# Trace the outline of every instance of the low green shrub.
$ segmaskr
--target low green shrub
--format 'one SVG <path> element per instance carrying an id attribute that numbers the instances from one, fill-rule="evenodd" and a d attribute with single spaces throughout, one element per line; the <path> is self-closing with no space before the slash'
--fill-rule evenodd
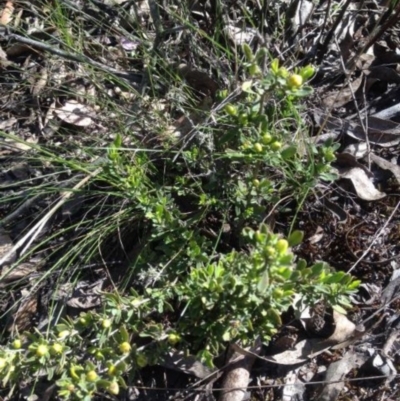
<path id="1" fill-rule="evenodd" d="M 176 281 L 176 285 L 165 288 L 149 288 L 140 295 L 132 290 L 132 295 L 104 294 L 103 311 L 82 313 L 75 319 L 67 319 L 48 333 L 33 333 L 16 338 L 0 350 L 0 378 L 3 386 L 14 386 L 22 380 L 35 381 L 42 377 L 50 381 L 56 380 L 59 395 L 67 399 L 90 400 L 95 393 L 106 392 L 117 395 L 120 387 L 126 387 L 125 377 L 133 378 L 136 372 L 148 364 L 156 364 L 171 347 L 178 348 L 187 353 L 196 352 L 199 359 L 212 366 L 215 358 L 230 340 L 245 345 L 252 344 L 259 336 L 267 343 L 281 324 L 281 314 L 291 306 L 295 296 L 301 296 L 307 305 L 321 299 L 342 310 L 342 306 L 348 306 L 348 296 L 355 291 L 359 283 L 343 272 L 332 272 L 325 263 L 316 263 L 308 268 L 304 260 L 295 261 L 289 245 L 298 244 L 302 234 L 296 231 L 287 240 L 271 233 L 264 224 L 259 230 L 245 229 L 244 236 L 247 250 L 242 252 L 232 251 L 214 261 L 205 261 L 192 268 L 188 276 Z M 172 317 L 167 326 L 161 323 L 160 315 L 170 313 Z"/>
<path id="2" fill-rule="evenodd" d="M 12 393 L 21 381 L 34 383 L 41 379 L 57 383 L 59 394 L 62 398 L 88 401 L 97 393 L 106 392 L 115 395 L 147 364 L 156 364 L 173 347 L 195 355 L 209 366 L 230 340 L 246 346 L 260 337 L 267 343 L 281 324 L 281 316 L 299 295 L 307 305 L 322 299 L 339 310 L 349 305 L 348 296 L 355 291 L 359 283 L 343 272 L 335 272 L 322 262 L 308 266 L 304 260 L 295 260 L 291 247 L 301 242 L 302 234 L 294 230 L 286 240 L 280 235 L 272 233 L 263 222 L 272 208 L 277 208 L 283 198 L 293 199 L 298 206 L 320 179 L 334 179 L 330 166 L 336 147 L 331 142 L 321 146 L 312 145 L 306 138 L 307 127 L 302 118 L 301 100 L 313 92 L 307 81 L 314 75 L 314 67 L 308 66 L 290 72 L 275 60 L 265 69 L 267 53 L 263 48 L 254 54 L 248 46 L 244 46 L 244 78 L 240 91 L 220 90 L 218 106 L 209 112 L 209 123 L 199 126 L 192 138 L 183 138 L 185 145 L 176 142 L 164 143 L 162 152 L 150 152 L 138 145 L 134 150 L 124 148 L 122 134 L 117 134 L 98 179 L 106 186 L 105 195 L 124 200 L 124 223 L 131 221 L 140 222 L 145 240 L 130 270 L 135 279 L 128 295 L 122 291 L 103 295 L 103 309 L 84 313 L 74 319 L 69 318 L 45 332 L 24 333 L 0 348 L 0 377 L 2 385 Z M 120 228 L 111 224 L 102 231 L 114 233 Z"/>

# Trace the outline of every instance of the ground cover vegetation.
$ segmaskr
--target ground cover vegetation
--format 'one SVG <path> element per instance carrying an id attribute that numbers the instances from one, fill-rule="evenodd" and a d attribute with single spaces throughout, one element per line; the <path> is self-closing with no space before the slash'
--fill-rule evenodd
<path id="1" fill-rule="evenodd" d="M 396 106 L 399 79 L 396 35 L 400 8 L 396 3 L 309 1 L 216 2 L 134 1 L 39 1 L 4 1 L 0 18 L 0 138 L 0 218 L 0 319 L 3 328 L 0 338 L 0 396 L 5 400 L 196 399 L 243 400 L 248 389 L 251 399 L 337 399 L 348 379 L 348 390 L 361 399 L 397 395 L 398 339 L 398 179 L 397 155 L 400 131 Z M 364 388 L 362 378 L 380 376 Z M 326 385 L 310 385 L 322 378 Z"/>

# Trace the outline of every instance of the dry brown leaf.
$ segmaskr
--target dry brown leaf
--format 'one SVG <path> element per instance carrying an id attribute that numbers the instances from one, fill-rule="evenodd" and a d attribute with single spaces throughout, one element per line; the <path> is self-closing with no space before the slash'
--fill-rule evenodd
<path id="1" fill-rule="evenodd" d="M 368 72 L 367 70 L 366 72 L 367 73 L 369 78 L 375 78 L 380 80 L 380 81 L 392 83 L 400 83 L 400 75 L 392 68 L 381 66 L 371 67 Z"/>
<path id="2" fill-rule="evenodd" d="M 181 64 L 177 67 L 177 71 L 180 76 L 187 81 L 188 85 L 192 87 L 195 91 L 208 97 L 214 98 L 218 89 L 219 89 L 219 85 L 211 78 L 210 78 L 208 74 L 198 70 L 191 68 L 185 64 Z"/>
<path id="3" fill-rule="evenodd" d="M 7 329 L 11 332 L 22 332 L 31 328 L 33 323 L 33 319 L 37 312 L 38 302 L 37 294 L 30 294 L 27 290 L 23 290 L 21 295 L 24 299 L 19 305 L 17 311 L 12 314 L 11 320 L 8 325 Z"/>
<path id="4" fill-rule="evenodd" d="M 366 125 L 369 143 L 384 147 L 394 146 L 400 143 L 400 124 L 393 121 L 379 118 L 373 116 L 369 116 Z M 314 114 L 315 122 L 326 129 L 338 132 L 344 132 L 351 137 L 356 139 L 366 141 L 365 131 L 361 124 L 345 119 L 333 117 L 321 110 L 315 109 Z"/>
<path id="5" fill-rule="evenodd" d="M 333 309 L 333 318 L 335 325 L 335 331 L 326 341 L 336 344 L 341 343 L 347 340 L 352 336 L 356 329 L 356 325 L 348 319 L 345 315 L 340 313 Z"/>
<path id="6" fill-rule="evenodd" d="M 334 165 L 336 167 L 342 168 L 346 169 L 356 167 L 361 169 L 365 172 L 368 177 L 373 177 L 373 174 L 369 171 L 367 167 L 357 161 L 357 158 L 352 154 L 345 152 L 336 155 L 336 159 Z"/>
<path id="7" fill-rule="evenodd" d="M 364 170 L 358 167 L 354 167 L 356 168 L 351 168 L 346 171 L 339 173 L 340 177 L 351 180 L 355 189 L 357 196 L 361 199 L 369 201 L 381 199 L 387 195 L 379 191 L 372 183 Z"/>
<path id="8" fill-rule="evenodd" d="M 375 60 L 376 57 L 373 55 L 366 53 L 359 56 L 356 62 L 356 67 L 360 70 L 365 70 L 369 69 L 372 64 Z"/>
<path id="9" fill-rule="evenodd" d="M 211 369 L 206 366 L 193 356 L 186 355 L 181 351 L 174 350 L 167 353 L 161 365 L 165 367 L 192 375 L 200 379 L 203 379 L 207 377 L 215 371 L 215 369 Z"/>
<path id="10" fill-rule="evenodd" d="M 6 65 L 11 62 L 8 61 L 8 60 L 6 52 L 5 52 L 1 46 L 0 47 L 0 65 L 8 66 Z"/>
<path id="11" fill-rule="evenodd" d="M 322 100 L 323 105 L 329 108 L 339 108 L 351 101 L 353 99 L 353 95 L 362 87 L 363 81 L 365 77 L 362 73 L 359 78 L 349 84 L 349 85 L 338 91 L 334 91 L 327 94 Z"/>
<path id="12" fill-rule="evenodd" d="M 26 53 L 30 54 L 33 53 L 40 54 L 40 51 L 37 50 L 33 48 L 33 47 L 23 43 L 15 43 L 8 47 L 6 51 L 7 56 L 12 57 L 17 57 L 22 55 Z"/>
<path id="13" fill-rule="evenodd" d="M 381 168 L 385 170 L 389 170 L 395 177 L 398 183 L 400 184 L 400 167 L 372 153 L 370 155 L 372 161 L 376 164 Z"/>
<path id="14" fill-rule="evenodd" d="M 13 247 L 13 243 L 10 237 L 4 229 L 0 226 L 0 259 L 4 257 L 12 248 Z M 7 259 L 6 263 L 12 263 L 15 259 L 17 254 L 13 254 L 10 258 Z"/>
<path id="15" fill-rule="evenodd" d="M 40 72 L 39 77 L 36 81 L 32 87 L 32 95 L 34 96 L 38 96 L 42 92 L 46 85 L 48 80 L 48 73 L 47 68 L 42 68 Z"/>
<path id="16" fill-rule="evenodd" d="M 39 260 L 34 260 L 29 262 L 18 263 L 17 265 L 10 268 L 3 268 L 2 274 L 0 276 L 0 288 L 4 286 L 4 284 L 12 282 L 23 278 L 32 273 L 37 271 L 37 267 L 40 262 Z"/>
<path id="17" fill-rule="evenodd" d="M 12 18 L 12 16 L 14 9 L 13 1 L 7 1 L 2 11 L 0 19 L 0 25 L 9 25 L 10 22 Z"/>
<path id="18" fill-rule="evenodd" d="M 7 130 L 13 127 L 18 121 L 15 117 L 11 117 L 6 120 L 2 121 L 0 121 L 0 130 Z"/>

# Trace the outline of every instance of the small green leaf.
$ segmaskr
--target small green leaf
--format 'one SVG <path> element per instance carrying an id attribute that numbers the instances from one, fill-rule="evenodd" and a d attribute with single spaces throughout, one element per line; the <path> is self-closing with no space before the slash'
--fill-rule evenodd
<path id="1" fill-rule="evenodd" d="M 313 91 L 312 87 L 307 86 L 303 86 L 299 89 L 296 89 L 292 92 L 294 96 L 299 97 L 307 97 L 311 95 L 312 95 Z"/>
<path id="2" fill-rule="evenodd" d="M 291 281 L 296 282 L 301 278 L 301 273 L 299 271 L 295 270 L 296 271 L 293 271 L 290 277 Z"/>
<path id="3" fill-rule="evenodd" d="M 324 263 L 320 262 L 315 264 L 311 267 L 313 277 L 317 277 L 321 274 L 324 269 Z"/>
<path id="4" fill-rule="evenodd" d="M 282 322 L 281 317 L 279 313 L 276 309 L 272 308 L 269 308 L 267 314 L 268 317 L 276 328 L 282 325 Z"/>
<path id="5" fill-rule="evenodd" d="M 123 324 L 120 328 L 119 333 L 122 341 L 125 342 L 129 341 L 129 334 L 125 326 Z"/>
<path id="6" fill-rule="evenodd" d="M 257 288 L 257 289 L 260 293 L 264 293 L 268 287 L 269 285 L 269 272 L 267 271 L 265 271 L 262 276 L 258 283 Z"/>
<path id="7" fill-rule="evenodd" d="M 361 283 L 361 281 L 359 280 L 355 280 L 346 287 L 350 290 L 354 290 L 358 288 Z"/>
<path id="8" fill-rule="evenodd" d="M 260 47 L 256 53 L 255 58 L 259 63 L 263 61 L 268 54 L 268 52 L 266 48 L 265 47 Z"/>
<path id="9" fill-rule="evenodd" d="M 278 73 L 279 69 L 279 61 L 276 57 L 271 63 L 271 71 L 276 75 Z"/>
<path id="10" fill-rule="evenodd" d="M 304 81 L 305 81 L 312 77 L 315 73 L 315 69 L 312 65 L 308 65 L 300 69 L 300 75 L 301 75 Z"/>
<path id="11" fill-rule="evenodd" d="M 296 155 L 297 151 L 297 146 L 289 146 L 281 151 L 281 155 L 284 160 L 288 160 L 293 158 Z"/>
<path id="12" fill-rule="evenodd" d="M 113 144 L 117 149 L 121 147 L 122 143 L 122 137 L 118 132 L 116 136 L 116 137 L 113 143 Z"/>
<path id="13" fill-rule="evenodd" d="M 346 273 L 342 271 L 335 273 L 326 277 L 323 281 L 324 283 L 329 284 L 338 283 L 342 280 L 345 275 L 346 277 Z"/>
<path id="14" fill-rule="evenodd" d="M 254 59 L 254 55 L 252 50 L 248 44 L 246 43 L 245 42 L 242 46 L 243 51 L 245 55 L 246 59 L 248 62 L 252 62 Z"/>
<path id="15" fill-rule="evenodd" d="M 289 243 L 289 244 L 291 247 L 295 246 L 299 244 L 303 241 L 304 234 L 302 231 L 296 230 L 290 234 L 290 235 L 288 239 Z"/>

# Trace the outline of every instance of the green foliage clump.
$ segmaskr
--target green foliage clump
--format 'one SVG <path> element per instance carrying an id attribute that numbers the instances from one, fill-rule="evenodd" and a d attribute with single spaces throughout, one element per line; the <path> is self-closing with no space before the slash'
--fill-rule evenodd
<path id="1" fill-rule="evenodd" d="M 233 251 L 222 256 L 217 260 L 203 261 L 192 268 L 187 276 L 179 279 L 174 287 L 146 289 L 142 295 L 132 291 L 132 295 L 104 294 L 103 311 L 82 313 L 75 319 L 67 319 L 45 335 L 39 332 L 15 339 L 6 346 L 0 348 L 0 379 L 3 386 L 14 385 L 24 379 L 36 380 L 41 377 L 56 381 L 59 388 L 59 395 L 67 399 L 80 400 L 90 400 L 95 393 L 104 392 L 116 395 L 121 387 L 126 388 L 125 378 L 133 378 L 138 370 L 149 364 L 156 364 L 170 347 L 178 347 L 188 353 L 196 352 L 199 358 L 209 365 L 213 366 L 213 360 L 229 341 L 239 342 L 243 345 L 250 344 L 260 337 L 267 343 L 281 324 L 281 314 L 292 305 L 295 296 L 301 296 L 308 304 L 324 298 L 335 307 L 348 306 L 348 296 L 354 292 L 360 283 L 344 272 L 334 273 L 323 263 L 318 263 L 308 268 L 304 260 L 295 261 L 290 248 L 301 240 L 301 233 L 294 231 L 288 240 L 269 232 L 266 226 L 262 225 L 259 230 L 246 229 L 244 234 L 247 251 Z M 176 317 L 171 319 L 168 328 L 157 319 L 162 313 L 175 313 Z M 179 313 L 173 308 L 172 304 L 179 305 Z"/>
<path id="2" fill-rule="evenodd" d="M 317 263 L 309 267 L 304 260 L 295 261 L 289 245 L 295 243 L 301 234 L 295 230 L 287 240 L 269 232 L 266 226 L 262 225 L 259 230 L 246 229 L 244 233 L 246 252 L 233 251 L 220 257 L 217 261 L 203 264 L 192 269 L 187 279 L 177 285 L 176 292 L 184 304 L 177 326 L 179 333 L 198 349 L 200 357 L 209 362 L 222 351 L 221 347 L 229 341 L 239 341 L 244 345 L 252 344 L 259 336 L 267 343 L 281 325 L 281 316 L 293 303 L 295 296 L 300 297 L 310 304 L 323 298 L 334 307 L 348 306 L 348 297 L 358 286 L 359 282 L 352 279 L 349 274 L 332 272 L 325 263 Z"/>
<path id="3" fill-rule="evenodd" d="M 290 198 L 299 204 L 320 179 L 334 179 L 329 165 L 334 159 L 335 146 L 330 143 L 317 147 L 299 136 L 306 130 L 302 120 L 300 100 L 313 92 L 307 81 L 314 75 L 314 67 L 308 66 L 290 72 L 275 60 L 265 69 L 267 52 L 263 48 L 254 54 L 248 46 L 244 46 L 244 81 L 239 94 L 224 90 L 219 93 L 219 105 L 211 112 L 214 123 L 198 128 L 198 132 L 180 148 L 174 144 L 165 144 L 161 153 L 141 151 L 139 144 L 133 153 L 123 147 L 122 133 L 118 133 L 110 148 L 99 178 L 107 187 L 105 195 L 124 200 L 124 207 L 114 215 L 116 220 L 141 227 L 143 243 L 130 271 L 135 275 L 134 287 L 128 295 L 123 293 L 103 294 L 103 310 L 87 312 L 74 319 L 67 319 L 44 333 L 38 332 L 22 335 L 0 348 L 0 379 L 3 386 L 12 389 L 22 380 L 33 382 L 43 378 L 57 383 L 59 395 L 66 399 L 89 401 L 96 393 L 107 392 L 115 396 L 139 370 L 148 364 L 156 364 L 171 347 L 193 354 L 210 366 L 229 341 L 239 342 L 243 345 L 252 344 L 259 336 L 267 343 L 281 325 L 281 314 L 289 309 L 297 296 L 309 304 L 322 299 L 340 310 L 349 305 L 348 296 L 355 291 L 359 283 L 346 273 L 333 271 L 323 262 L 308 266 L 304 260 L 295 260 L 291 247 L 301 242 L 302 235 L 295 230 L 287 239 L 271 232 L 264 223 L 269 209 L 279 206 L 282 199 Z M 107 222 L 95 229 L 97 237 L 120 229 Z"/>

